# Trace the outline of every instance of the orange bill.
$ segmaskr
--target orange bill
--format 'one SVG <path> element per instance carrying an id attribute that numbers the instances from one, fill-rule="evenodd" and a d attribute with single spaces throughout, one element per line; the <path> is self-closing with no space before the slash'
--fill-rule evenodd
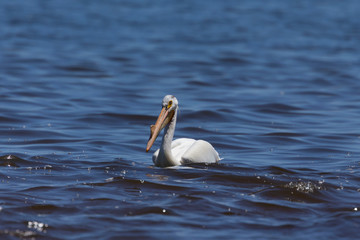
<path id="1" fill-rule="evenodd" d="M 147 144 L 146 151 L 147 152 L 150 150 L 153 144 L 161 131 L 171 120 L 174 114 L 173 113 L 173 112 L 169 114 L 170 110 L 165 107 L 163 107 L 161 111 L 155 124 L 150 126 L 150 137 Z"/>

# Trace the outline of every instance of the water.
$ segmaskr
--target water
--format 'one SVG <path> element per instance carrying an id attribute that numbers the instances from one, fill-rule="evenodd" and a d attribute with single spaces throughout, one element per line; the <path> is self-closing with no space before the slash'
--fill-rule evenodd
<path id="1" fill-rule="evenodd" d="M 2 239 L 182 239 L 190 237 L 198 239 L 354 239 L 359 237 L 360 217 L 360 121 L 360 49 L 359 2 L 354 0 L 340 1 L 206 1 L 14 1 L 0 1 L 0 132 L 0 235 Z M 160 110 L 162 97 L 171 93 L 179 99 L 180 110 L 175 137 L 188 137 L 210 141 L 223 158 L 220 164 L 161 169 L 153 166 L 150 153 L 145 152 L 150 127 Z M 156 151 L 160 143 L 159 138 L 151 150 Z"/>

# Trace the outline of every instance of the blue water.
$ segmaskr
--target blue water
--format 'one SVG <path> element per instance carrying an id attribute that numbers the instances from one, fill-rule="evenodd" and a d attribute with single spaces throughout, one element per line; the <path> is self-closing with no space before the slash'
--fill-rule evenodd
<path id="1" fill-rule="evenodd" d="M 360 237 L 360 26 L 359 22 L 360 2 L 355 0 L 332 1 L 69 1 L 12 0 L 0 2 L 0 239 L 170 239 L 353 239 Z M 161 99 L 168 94 L 176 95 L 180 108 L 175 138 L 188 137 L 210 141 L 223 159 L 219 164 L 169 168 L 156 168 L 151 161 L 152 153 L 145 153 L 150 125 L 154 123 L 161 108 Z M 160 144 L 159 138 L 151 150 L 156 151 Z"/>

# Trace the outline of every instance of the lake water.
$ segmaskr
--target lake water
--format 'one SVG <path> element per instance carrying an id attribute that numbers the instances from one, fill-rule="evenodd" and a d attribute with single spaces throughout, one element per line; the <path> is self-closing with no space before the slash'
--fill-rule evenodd
<path id="1" fill-rule="evenodd" d="M 355 0 L 335 1 L 144 1 L 26 1 L 0 1 L 0 239 L 190 239 L 343 239 L 360 238 L 360 27 L 359 21 L 360 2 Z M 156 168 L 151 161 L 152 153 L 145 152 L 150 125 L 154 123 L 161 108 L 162 98 L 168 94 L 176 95 L 180 108 L 175 136 L 207 140 L 212 143 L 223 159 L 219 164 L 168 168 Z M 159 147 L 161 139 L 157 139 L 151 152 Z"/>

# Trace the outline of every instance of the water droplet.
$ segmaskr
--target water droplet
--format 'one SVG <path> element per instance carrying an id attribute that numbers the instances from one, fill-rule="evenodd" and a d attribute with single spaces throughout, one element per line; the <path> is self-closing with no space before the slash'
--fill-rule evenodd
<path id="1" fill-rule="evenodd" d="M 111 178 L 107 178 L 105 181 L 107 182 L 111 182 L 115 179 L 112 177 Z"/>

